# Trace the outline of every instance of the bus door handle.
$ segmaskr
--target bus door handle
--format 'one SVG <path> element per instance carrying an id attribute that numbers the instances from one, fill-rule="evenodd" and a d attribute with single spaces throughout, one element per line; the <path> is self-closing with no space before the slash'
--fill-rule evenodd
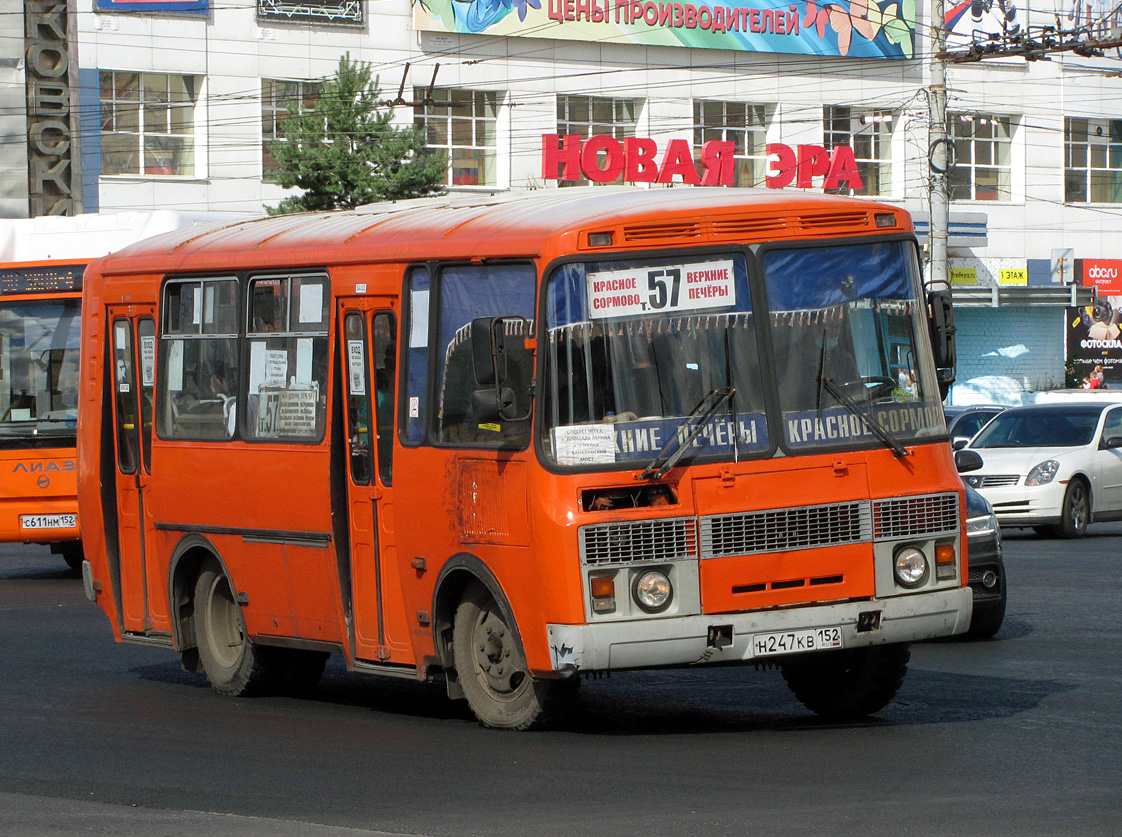
<path id="1" fill-rule="evenodd" d="M 383 495 L 383 488 L 377 484 L 373 484 L 372 489 L 371 496 L 376 500 L 382 499 Z"/>

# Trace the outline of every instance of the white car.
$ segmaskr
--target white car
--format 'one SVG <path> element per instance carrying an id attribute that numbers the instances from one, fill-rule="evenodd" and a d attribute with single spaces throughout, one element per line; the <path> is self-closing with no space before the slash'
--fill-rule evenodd
<path id="1" fill-rule="evenodd" d="M 1033 527 L 1037 532 L 1071 538 L 1082 537 L 1089 522 L 1122 519 L 1122 404 L 1098 403 L 1058 403 L 1011 408 L 995 416 L 955 457 L 965 482 L 990 501 L 1002 527 Z"/>

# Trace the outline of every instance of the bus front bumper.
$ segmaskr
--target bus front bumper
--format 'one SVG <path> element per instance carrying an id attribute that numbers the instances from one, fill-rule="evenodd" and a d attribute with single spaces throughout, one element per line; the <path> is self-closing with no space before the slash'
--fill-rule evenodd
<path id="1" fill-rule="evenodd" d="M 971 589 L 957 588 L 863 601 L 748 612 L 675 617 L 578 625 L 547 625 L 552 667 L 555 672 L 568 673 L 759 660 L 766 661 L 787 643 L 807 651 L 818 629 L 838 629 L 842 648 L 910 642 L 962 633 L 969 627 L 972 609 Z M 773 650 L 764 652 L 763 645 L 770 645 Z"/>

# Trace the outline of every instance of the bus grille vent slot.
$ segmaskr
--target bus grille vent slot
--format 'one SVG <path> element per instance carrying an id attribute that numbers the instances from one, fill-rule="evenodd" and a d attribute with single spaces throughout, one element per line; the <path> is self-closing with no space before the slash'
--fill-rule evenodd
<path id="1" fill-rule="evenodd" d="M 865 542 L 871 540 L 871 519 L 869 503 L 862 501 L 768 510 L 739 514 L 708 516 L 701 519 L 702 557 L 713 558 L 826 547 Z"/>
<path id="2" fill-rule="evenodd" d="M 824 227 L 869 227 L 869 215 L 865 212 L 850 212 L 848 213 L 836 213 L 801 216 L 797 219 L 801 227 L 808 230 L 812 230 Z"/>
<path id="3" fill-rule="evenodd" d="M 942 534 L 952 535 L 957 533 L 959 528 L 959 496 L 953 493 L 874 500 L 874 539 L 878 541 Z"/>
<path id="4" fill-rule="evenodd" d="M 695 221 L 682 221 L 684 222 L 643 225 L 627 226 L 623 227 L 623 235 L 625 242 L 640 242 L 652 240 L 671 239 L 698 239 L 702 237 L 700 224 Z"/>
<path id="5" fill-rule="evenodd" d="M 713 239 L 739 238 L 748 235 L 785 230 L 788 226 L 786 218 L 775 216 L 756 216 L 713 220 L 710 226 Z"/>
<path id="6" fill-rule="evenodd" d="M 643 561 L 667 561 L 696 559 L 698 555 L 696 522 L 692 517 L 599 524 L 582 526 L 579 532 L 581 561 L 586 566 L 612 565 Z"/>

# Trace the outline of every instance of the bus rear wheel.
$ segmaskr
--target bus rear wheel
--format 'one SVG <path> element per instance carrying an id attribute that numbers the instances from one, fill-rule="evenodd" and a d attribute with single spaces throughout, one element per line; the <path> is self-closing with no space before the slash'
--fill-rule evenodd
<path id="1" fill-rule="evenodd" d="M 202 667 L 215 691 L 228 696 L 247 696 L 270 691 L 282 673 L 282 660 L 277 649 L 254 645 L 246 635 L 242 614 L 226 575 L 214 562 L 205 564 L 196 581 L 194 597 L 194 613 L 197 648 Z"/>
<path id="2" fill-rule="evenodd" d="M 804 706 L 823 718 L 838 721 L 859 719 L 883 709 L 894 697 L 902 684 L 910 657 L 908 644 L 889 644 L 847 650 L 805 654 L 791 658 L 782 664 L 782 673 L 790 689 Z"/>
<path id="3" fill-rule="evenodd" d="M 530 674 L 520 642 L 511 627 L 512 623 L 482 585 L 474 584 L 467 589 L 455 615 L 453 634 L 453 658 L 459 683 L 472 711 L 484 726 L 499 729 L 526 730 L 543 727 L 557 720 L 571 703 L 576 690 L 566 681 L 535 680 Z"/>

